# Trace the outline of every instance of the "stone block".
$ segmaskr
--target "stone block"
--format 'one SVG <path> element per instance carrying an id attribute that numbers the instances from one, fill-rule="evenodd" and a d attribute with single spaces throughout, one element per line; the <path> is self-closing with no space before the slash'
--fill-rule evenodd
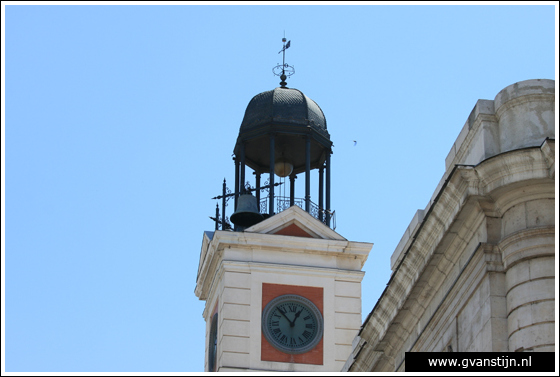
<path id="1" fill-rule="evenodd" d="M 547 257 L 536 258 L 529 260 L 529 269 L 530 279 L 533 280 L 546 277 L 555 277 L 555 265 L 556 267 L 555 257 L 551 256 Z"/>
<path id="2" fill-rule="evenodd" d="M 506 278 L 508 290 L 518 285 L 530 280 L 530 274 L 529 263 L 519 263 L 510 267 L 506 273 Z"/>
<path id="3" fill-rule="evenodd" d="M 333 364 L 334 368 L 332 369 L 337 372 L 340 372 L 343 368 L 345 364 L 346 360 L 342 361 L 339 361 L 335 360 Z"/>
<path id="4" fill-rule="evenodd" d="M 343 361 L 345 362 L 351 353 L 352 349 L 353 348 L 349 345 L 344 345 L 336 344 L 335 347 L 335 360 L 339 361 Z"/>
<path id="5" fill-rule="evenodd" d="M 475 165 L 481 161 L 485 158 L 485 145 L 484 141 L 485 137 L 483 128 L 479 127 L 475 130 L 473 130 L 474 134 L 471 141 L 468 149 L 464 150 L 464 156 L 460 159 L 462 163 L 469 165 Z"/>
<path id="6" fill-rule="evenodd" d="M 458 324 L 458 346 L 460 351 L 472 351 L 481 350 L 480 339 L 480 334 L 491 317 L 492 309 L 491 305 L 492 301 L 488 295 L 489 291 L 488 284 L 488 280 L 484 279 L 481 285 L 473 293 L 462 309 L 457 318 Z"/>
<path id="7" fill-rule="evenodd" d="M 512 313 L 512 311 L 521 306 L 534 302 L 552 299 L 555 297 L 555 289 L 554 278 L 544 279 L 530 281 L 516 286 L 509 291 L 507 295 L 507 303 L 508 313 Z"/>
<path id="8" fill-rule="evenodd" d="M 505 296 L 506 290 L 506 274 L 503 272 L 490 272 L 487 274 L 489 281 L 489 294 L 492 296 Z"/>
<path id="9" fill-rule="evenodd" d="M 238 320 L 249 321 L 251 313 L 250 306 L 246 305 L 230 304 L 224 303 L 221 310 L 220 314 L 223 319 Z"/>
<path id="10" fill-rule="evenodd" d="M 341 296 L 350 297 L 361 298 L 361 283 L 357 282 L 335 281 L 335 296 Z"/>
<path id="11" fill-rule="evenodd" d="M 507 318 L 508 324 L 509 333 L 516 331 L 521 328 L 526 327 L 533 324 L 531 304 L 527 304 L 529 305 L 521 306 L 512 311 Z"/>
<path id="12" fill-rule="evenodd" d="M 361 301 L 359 298 L 351 297 L 347 297 L 335 296 L 335 300 L 334 304 L 335 304 L 336 311 L 341 312 L 361 314 Z"/>
<path id="13" fill-rule="evenodd" d="M 542 323 L 521 329 L 510 336 L 509 341 L 509 350 L 515 350 L 521 348 L 527 349 L 545 345 L 551 345 L 555 343 L 555 327 L 554 323 Z"/>
<path id="14" fill-rule="evenodd" d="M 250 339 L 249 337 L 229 336 L 223 336 L 221 339 L 220 345 L 222 352 L 249 353 Z"/>
<path id="15" fill-rule="evenodd" d="M 247 289 L 225 287 L 222 293 L 222 301 L 225 303 L 231 303 L 248 305 L 251 304 L 251 290 Z"/>
<path id="16" fill-rule="evenodd" d="M 224 336 L 228 335 L 229 336 L 246 336 L 251 333 L 251 321 L 227 320 L 223 320 L 221 327 L 221 332 Z"/>
<path id="17" fill-rule="evenodd" d="M 473 339 L 472 349 L 468 351 L 476 352 L 487 352 L 491 351 L 492 339 L 492 329 L 491 322 L 489 319 L 483 326 Z"/>
<path id="18" fill-rule="evenodd" d="M 337 344 L 352 345 L 352 344 L 358 333 L 358 329 L 341 329 L 335 328 L 335 341 Z"/>
<path id="19" fill-rule="evenodd" d="M 526 202 L 527 218 L 527 226 L 530 227 L 551 226 L 555 225 L 555 199 L 540 199 Z"/>
<path id="20" fill-rule="evenodd" d="M 482 128 L 480 125 L 484 119 L 494 118 L 494 101 L 480 99 L 477 102 L 460 132 L 451 150 L 445 160 L 446 171 L 449 170 L 455 164 L 477 163 L 481 161 L 473 161 L 465 156 L 469 152 L 477 148 L 477 140 L 469 140 L 469 143 L 465 142 L 469 133 L 478 131 Z M 495 127 L 497 129 L 497 123 Z"/>
<path id="21" fill-rule="evenodd" d="M 242 273 L 238 272 L 226 271 L 223 278 L 224 287 L 241 288 L 249 289 L 251 286 L 251 273 Z"/>
<path id="22" fill-rule="evenodd" d="M 333 257 L 333 259 L 336 263 L 336 268 L 341 269 L 354 271 L 358 271 L 361 269 L 362 265 L 362 261 L 352 256 L 336 256 L 338 257 Z"/>
<path id="23" fill-rule="evenodd" d="M 505 237 L 517 231 L 528 228 L 526 222 L 525 204 L 521 203 L 512 207 L 503 214 L 502 223 L 503 228 L 502 231 L 502 237 Z"/>
<path id="24" fill-rule="evenodd" d="M 507 306 L 506 297 L 502 296 L 491 296 L 489 299 L 491 309 L 490 316 L 492 318 L 507 318 Z"/>
<path id="25" fill-rule="evenodd" d="M 222 371 L 221 367 L 228 368 L 228 367 L 233 368 L 249 368 L 250 362 L 250 356 L 248 353 L 230 352 L 223 352 L 221 357 L 219 361 L 220 370 L 217 371 Z"/>
<path id="26" fill-rule="evenodd" d="M 531 304 L 531 315 L 533 319 L 533 323 L 546 322 L 548 321 L 553 322 L 555 321 L 555 301 L 556 300 L 552 299 L 547 301 L 539 301 L 541 302 Z"/>
<path id="27" fill-rule="evenodd" d="M 335 328 L 342 329 L 359 329 L 361 325 L 361 317 L 359 314 L 355 314 L 343 313 L 335 312 Z"/>
<path id="28" fill-rule="evenodd" d="M 521 306 L 512 311 L 507 318 L 509 333 L 513 333 L 519 329 L 530 326 L 534 324 L 545 322 L 553 322 L 555 319 L 555 302 L 553 298 L 547 301 L 541 301 Z"/>
<path id="29" fill-rule="evenodd" d="M 507 322 L 505 318 L 491 318 L 489 322 L 491 327 L 491 343 L 489 351 L 496 352 L 508 352 L 508 329 Z"/>

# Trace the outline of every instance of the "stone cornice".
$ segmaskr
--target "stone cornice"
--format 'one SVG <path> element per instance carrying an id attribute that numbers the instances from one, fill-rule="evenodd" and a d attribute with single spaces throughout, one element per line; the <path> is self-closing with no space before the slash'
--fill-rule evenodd
<path id="1" fill-rule="evenodd" d="M 504 254 L 504 259 L 503 264 L 506 271 L 514 265 L 526 259 L 530 259 L 536 256 L 542 257 L 546 255 L 532 244 L 533 239 L 550 238 L 551 245 L 554 243 L 555 233 L 554 227 L 548 226 L 543 226 L 530 229 L 526 229 L 515 232 L 502 239 L 498 246 Z M 549 254 L 554 257 L 554 252 Z"/>
<path id="2" fill-rule="evenodd" d="M 338 269 L 332 268 L 314 267 L 286 264 L 282 264 L 255 262 L 245 262 L 226 260 L 222 260 L 220 264 L 220 274 L 225 271 L 245 273 L 262 272 L 277 274 L 281 274 L 298 275 L 318 278 L 323 277 L 333 277 L 337 280 L 355 282 L 361 282 L 365 273 L 364 271 Z"/>
<path id="3" fill-rule="evenodd" d="M 338 258 L 348 258 L 359 262 L 359 271 L 365 262 L 373 244 L 367 243 L 347 241 L 298 237 L 282 235 L 252 233 L 244 232 L 216 231 L 206 250 L 201 252 L 201 260 L 195 292 L 196 296 L 203 300 L 207 299 L 212 283 L 214 274 L 210 271 L 216 271 L 221 261 L 224 249 L 257 250 L 261 253 L 270 252 L 287 252 L 316 255 L 326 255 Z M 321 265 L 322 261 L 318 257 L 316 268 L 331 268 L 327 265 Z M 287 266 L 290 261 L 286 261 Z"/>
<path id="4" fill-rule="evenodd" d="M 550 162 L 543 152 L 541 147 L 531 147 L 513 151 L 505 152 L 490 158 L 482 162 L 473 170 L 477 176 L 471 185 L 476 191 L 471 193 L 475 195 L 487 195 L 491 192 L 499 188 L 516 182 L 527 181 L 535 179 L 551 179 L 549 164 Z M 553 139 L 544 142 L 544 144 L 554 143 Z"/>

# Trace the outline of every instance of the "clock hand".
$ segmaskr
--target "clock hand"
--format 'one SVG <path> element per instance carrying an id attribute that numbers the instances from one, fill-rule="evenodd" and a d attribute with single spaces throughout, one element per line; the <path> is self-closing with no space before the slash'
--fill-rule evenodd
<path id="1" fill-rule="evenodd" d="M 282 311 L 282 309 L 278 307 L 278 311 L 287 319 L 290 324 L 290 327 L 293 327 L 294 325 L 291 320 L 287 317 L 284 311 Z"/>
<path id="2" fill-rule="evenodd" d="M 298 312 L 296 313 L 293 321 L 295 325 L 296 318 L 297 319 L 299 317 L 303 310 L 303 308 Z"/>

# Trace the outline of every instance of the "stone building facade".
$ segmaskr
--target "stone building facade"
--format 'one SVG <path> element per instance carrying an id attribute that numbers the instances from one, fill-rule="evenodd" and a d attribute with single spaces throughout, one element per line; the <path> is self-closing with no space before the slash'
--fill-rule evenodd
<path id="1" fill-rule="evenodd" d="M 446 159 L 446 170 L 427 207 L 417 212 L 391 258 L 392 274 L 385 290 L 354 339 L 352 352 L 342 370 L 354 372 L 373 371 L 406 371 L 405 352 L 530 351 L 554 351 L 555 339 L 555 82 L 551 80 L 528 80 L 505 87 L 493 100 L 478 100 Z"/>

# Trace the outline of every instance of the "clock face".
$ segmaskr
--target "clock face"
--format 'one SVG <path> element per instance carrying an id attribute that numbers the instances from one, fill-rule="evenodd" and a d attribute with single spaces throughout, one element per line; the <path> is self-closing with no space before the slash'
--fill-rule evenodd
<path id="1" fill-rule="evenodd" d="M 217 342 L 217 334 L 218 316 L 217 312 L 213 317 L 210 331 L 208 349 L 208 371 L 214 371 L 216 366 Z"/>
<path id="2" fill-rule="evenodd" d="M 263 310 L 262 321 L 262 329 L 266 339 L 277 349 L 283 352 L 291 354 L 296 354 L 308 352 L 318 344 L 323 334 L 323 319 L 321 314 L 317 307 L 309 300 L 301 296 L 295 295 L 282 295 L 270 301 Z"/>

